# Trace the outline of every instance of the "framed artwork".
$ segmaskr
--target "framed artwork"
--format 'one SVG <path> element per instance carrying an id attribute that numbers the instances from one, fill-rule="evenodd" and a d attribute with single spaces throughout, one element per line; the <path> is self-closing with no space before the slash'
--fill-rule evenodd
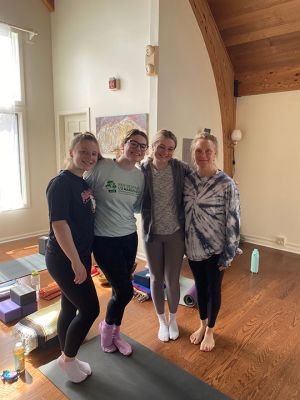
<path id="1" fill-rule="evenodd" d="M 133 114 L 129 115 L 125 115 L 102 117 L 96 117 L 96 135 L 99 142 L 100 146 L 101 153 L 105 156 L 118 157 L 120 150 L 121 143 L 124 138 L 129 130 L 134 129 L 138 129 L 148 133 L 148 114 Z"/>

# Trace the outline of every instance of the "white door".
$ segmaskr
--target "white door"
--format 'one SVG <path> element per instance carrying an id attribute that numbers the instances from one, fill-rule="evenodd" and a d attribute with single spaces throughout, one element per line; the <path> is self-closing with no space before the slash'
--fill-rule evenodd
<path id="1" fill-rule="evenodd" d="M 71 141 L 75 135 L 75 134 L 80 132 L 82 133 L 89 130 L 87 117 L 87 113 L 82 113 L 78 114 L 74 114 L 66 115 L 64 118 L 64 148 L 65 146 L 64 153 L 65 157 L 68 157 L 68 152 Z"/>

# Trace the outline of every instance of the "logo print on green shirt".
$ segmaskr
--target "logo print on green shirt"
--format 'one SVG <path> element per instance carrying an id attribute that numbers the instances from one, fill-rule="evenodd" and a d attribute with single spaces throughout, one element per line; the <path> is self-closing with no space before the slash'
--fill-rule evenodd
<path id="1" fill-rule="evenodd" d="M 116 193 L 117 191 L 117 186 L 113 180 L 108 180 L 105 185 L 105 187 L 109 193 Z"/>

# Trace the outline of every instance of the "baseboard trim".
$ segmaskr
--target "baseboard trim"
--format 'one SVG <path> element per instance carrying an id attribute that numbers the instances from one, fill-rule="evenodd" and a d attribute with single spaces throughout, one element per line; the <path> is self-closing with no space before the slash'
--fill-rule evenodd
<path id="1" fill-rule="evenodd" d="M 0 244 L 9 242 L 18 240 L 30 238 L 31 237 L 48 235 L 49 232 L 44 231 L 46 230 L 40 230 L 42 231 L 37 231 L 13 236 L 2 238 L 1 237 Z"/>
<path id="2" fill-rule="evenodd" d="M 300 244 L 293 243 L 289 242 L 287 242 L 284 246 L 278 245 L 274 239 L 267 238 L 254 235 L 250 235 L 245 233 L 241 233 L 245 241 L 249 243 L 260 245 L 271 248 L 293 253 L 300 254 Z"/>

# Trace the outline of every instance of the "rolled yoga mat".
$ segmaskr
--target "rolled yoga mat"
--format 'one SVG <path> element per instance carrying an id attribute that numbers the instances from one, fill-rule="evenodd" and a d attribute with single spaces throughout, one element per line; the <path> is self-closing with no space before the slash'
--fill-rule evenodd
<path id="1" fill-rule="evenodd" d="M 195 284 L 187 291 L 188 292 L 184 295 L 183 300 L 186 306 L 190 307 L 194 307 L 198 308 L 197 296 L 197 292 Z"/>

